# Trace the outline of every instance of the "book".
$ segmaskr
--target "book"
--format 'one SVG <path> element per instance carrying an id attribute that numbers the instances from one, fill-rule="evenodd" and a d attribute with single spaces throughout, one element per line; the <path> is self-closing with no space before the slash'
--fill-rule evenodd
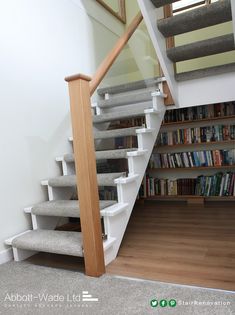
<path id="1" fill-rule="evenodd" d="M 235 102 L 233 101 L 231 102 L 205 105 L 179 109 L 168 110 L 165 115 L 164 122 L 165 123 L 180 122 L 198 120 L 210 118 L 222 117 L 231 116 L 235 115 Z"/>
<path id="2" fill-rule="evenodd" d="M 228 172 L 224 173 L 220 172 L 210 176 L 201 175 L 196 178 L 183 178 L 175 179 L 177 178 L 166 179 L 150 177 L 148 174 L 142 184 L 147 188 L 141 187 L 140 191 L 145 191 L 144 197 L 149 197 L 157 195 L 162 196 L 192 195 L 199 196 L 203 196 L 207 197 L 212 196 L 235 196 L 235 172 Z"/>
<path id="3" fill-rule="evenodd" d="M 225 150 L 196 151 L 190 152 L 166 153 L 157 153 L 153 152 L 151 156 L 149 164 L 149 168 L 178 168 L 201 167 L 205 167 L 216 166 L 214 167 L 224 166 L 235 165 L 235 149 Z"/>

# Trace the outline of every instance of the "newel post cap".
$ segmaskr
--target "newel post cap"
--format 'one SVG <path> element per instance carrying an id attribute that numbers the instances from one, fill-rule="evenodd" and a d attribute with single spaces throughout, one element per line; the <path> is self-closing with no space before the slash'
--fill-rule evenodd
<path id="1" fill-rule="evenodd" d="M 92 78 L 86 75 L 82 74 L 78 73 L 80 74 L 76 74 L 69 76 L 65 77 L 65 81 L 67 82 L 71 82 L 72 81 L 81 79 L 82 80 L 88 81 L 88 82 L 92 80 Z"/>

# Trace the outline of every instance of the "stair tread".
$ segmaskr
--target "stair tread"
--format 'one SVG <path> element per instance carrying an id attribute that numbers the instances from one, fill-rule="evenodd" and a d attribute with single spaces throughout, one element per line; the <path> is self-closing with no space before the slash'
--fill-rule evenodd
<path id="1" fill-rule="evenodd" d="M 216 75 L 233 72 L 235 71 L 235 63 L 230 63 L 224 65 L 216 66 L 203 69 L 201 69 L 185 72 L 176 74 L 175 77 L 176 81 L 180 82 L 181 81 L 191 80 Z"/>
<path id="2" fill-rule="evenodd" d="M 161 77 L 156 77 L 154 78 L 143 80 L 133 82 L 110 87 L 99 88 L 96 92 L 100 95 L 109 94 L 114 94 L 127 92 L 135 90 L 142 89 L 150 87 L 157 86 L 158 84 L 158 83 L 162 82 L 163 78 Z"/>
<path id="3" fill-rule="evenodd" d="M 95 131 L 94 135 L 94 139 L 96 140 L 101 139 L 105 139 L 121 137 L 130 136 L 136 136 L 136 130 L 143 128 L 140 126 L 136 127 L 124 128 L 119 129 L 115 129 L 100 131 Z M 70 137 L 70 141 L 73 141 L 72 137 Z"/>
<path id="4" fill-rule="evenodd" d="M 52 201 L 47 201 L 36 205 L 32 207 L 31 212 L 31 213 L 36 215 L 66 217 L 76 217 L 76 218 L 80 217 L 80 212 L 78 200 L 54 200 Z M 99 202 L 100 210 L 102 210 L 108 207 L 117 203 L 117 201 L 113 200 L 100 200 Z"/>
<path id="5" fill-rule="evenodd" d="M 162 6 L 173 3 L 178 1 L 180 0 L 151 0 L 154 5 L 158 8 L 162 7 Z"/>
<path id="6" fill-rule="evenodd" d="M 144 116 L 144 110 L 148 107 L 144 107 L 140 109 L 132 109 L 115 112 L 93 116 L 93 123 L 100 123 L 113 121 L 121 119 L 131 118 Z"/>
<path id="7" fill-rule="evenodd" d="M 191 59 L 196 58 L 207 56 L 215 54 L 222 53 L 233 50 L 235 49 L 234 35 L 232 34 L 229 34 L 221 36 L 201 41 L 196 42 L 189 44 L 171 48 L 167 50 L 167 55 L 169 59 L 173 62 L 177 62 Z"/>
<path id="8" fill-rule="evenodd" d="M 143 92 L 139 93 L 124 95 L 116 96 L 109 98 L 111 99 L 103 100 L 99 100 L 97 103 L 97 104 L 100 108 L 104 108 L 108 107 L 108 108 L 116 106 L 128 105 L 141 102 L 150 101 L 152 100 L 151 91 Z"/>
<path id="9" fill-rule="evenodd" d="M 60 254 L 83 257 L 82 233 L 78 232 L 56 231 L 52 230 L 34 230 L 17 237 L 12 240 L 12 246 L 21 249 L 46 252 Z"/>
<path id="10" fill-rule="evenodd" d="M 138 150 L 135 148 L 128 148 L 126 149 L 106 150 L 102 151 L 96 151 L 96 158 L 97 160 L 104 159 L 120 159 L 127 158 L 127 152 Z M 74 162 L 74 154 L 72 153 L 70 154 L 65 154 L 64 156 L 64 160 L 69 163 L 72 162 Z"/>
<path id="11" fill-rule="evenodd" d="M 136 136 L 136 130 L 140 129 L 142 127 L 129 127 L 131 128 L 113 129 L 114 130 L 97 131 L 94 133 L 94 137 L 96 140 L 99 139 L 104 139 L 120 137 L 127 136 Z"/>
<path id="12" fill-rule="evenodd" d="M 220 1 L 191 10 L 185 12 L 168 18 L 159 20 L 157 24 L 159 31 L 164 35 L 162 36 L 168 37 L 184 33 L 203 28 L 222 23 L 232 20 L 232 16 L 231 9 L 230 0 L 220 0 Z"/>
<path id="13" fill-rule="evenodd" d="M 76 185 L 76 175 L 64 175 L 66 176 L 61 176 L 53 178 L 48 180 L 48 184 L 53 187 L 75 187 Z M 126 175 L 126 173 L 124 172 L 120 172 L 118 173 L 109 173 L 97 174 L 98 187 L 99 186 L 116 186 L 114 182 L 115 179 Z"/>

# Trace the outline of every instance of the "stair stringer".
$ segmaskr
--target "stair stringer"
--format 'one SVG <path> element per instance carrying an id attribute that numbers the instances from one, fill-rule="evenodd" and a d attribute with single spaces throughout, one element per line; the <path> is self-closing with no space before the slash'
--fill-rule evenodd
<path id="1" fill-rule="evenodd" d="M 147 128 L 152 130 L 149 132 L 143 132 L 137 133 L 138 141 L 138 150 L 144 150 L 144 154 L 137 156 L 133 156 L 133 152 L 128 156 L 129 172 L 130 181 L 121 178 L 116 180 L 118 195 L 118 202 L 127 205 L 126 210 L 115 216 L 109 217 L 104 217 L 105 230 L 109 237 L 114 237 L 116 241 L 110 249 L 105 252 L 105 261 L 106 265 L 115 259 L 117 255 L 130 217 L 136 200 L 137 195 L 145 173 L 153 148 L 162 123 L 166 109 L 164 103 L 164 98 L 161 96 L 157 96 L 157 105 L 158 113 L 151 112 L 151 110 L 146 110 L 145 112 Z"/>
<path id="2" fill-rule="evenodd" d="M 178 83 L 179 93 L 179 108 L 210 104 L 234 101 L 235 99 L 235 91 L 234 87 L 235 79 L 235 72 L 227 73 L 201 78 L 180 82 Z"/>

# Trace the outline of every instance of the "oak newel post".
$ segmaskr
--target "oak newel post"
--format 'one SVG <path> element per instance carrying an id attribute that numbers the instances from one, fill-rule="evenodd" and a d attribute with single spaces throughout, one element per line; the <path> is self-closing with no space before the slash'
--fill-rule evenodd
<path id="1" fill-rule="evenodd" d="M 100 215 L 98 190 L 97 181 L 96 163 L 93 130 L 90 96 L 90 88 L 89 83 L 91 78 L 81 74 L 65 78 L 68 83 L 69 87 L 71 114 L 73 134 L 73 139 L 74 153 L 78 193 L 83 240 L 85 265 L 86 269 L 86 274 L 90 276 L 99 276 L 105 273 L 104 255 Z"/>

